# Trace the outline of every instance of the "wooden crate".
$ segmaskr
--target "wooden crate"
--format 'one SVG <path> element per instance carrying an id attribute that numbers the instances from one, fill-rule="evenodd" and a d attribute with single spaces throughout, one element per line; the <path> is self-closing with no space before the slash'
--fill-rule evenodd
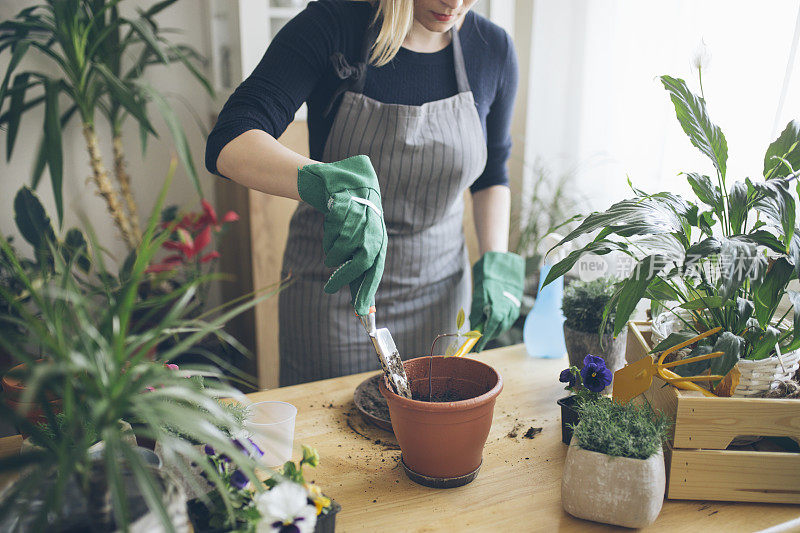
<path id="1" fill-rule="evenodd" d="M 680 390 L 655 377 L 652 385 L 645 395 L 651 406 L 669 415 L 674 421 L 671 438 L 665 451 L 668 475 L 667 497 L 673 499 L 687 499 L 787 503 L 800 504 L 800 455 L 793 441 L 786 439 L 771 439 L 764 443 L 745 448 L 729 446 L 734 438 L 744 436 L 787 437 L 800 442 L 800 400 L 752 398 L 727 398 L 705 397 L 700 392 Z M 629 363 L 647 356 L 651 348 L 650 337 L 650 323 L 630 321 L 628 327 L 626 358 Z"/>

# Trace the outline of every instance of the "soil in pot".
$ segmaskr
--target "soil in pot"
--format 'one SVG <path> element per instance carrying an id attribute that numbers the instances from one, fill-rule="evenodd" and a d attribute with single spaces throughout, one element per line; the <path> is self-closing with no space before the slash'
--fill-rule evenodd
<path id="1" fill-rule="evenodd" d="M 491 426 L 495 401 L 503 387 L 501 376 L 491 367 L 474 359 L 438 356 L 413 359 L 404 363 L 412 392 L 413 399 L 400 397 L 387 388 L 385 380 L 381 382 L 380 389 L 389 406 L 393 428 L 402 452 L 402 463 L 409 477 L 415 482 L 440 488 L 460 486 L 470 482 L 476 477 L 482 461 L 482 451 Z M 431 399 L 439 401 L 428 401 L 430 383 Z"/>

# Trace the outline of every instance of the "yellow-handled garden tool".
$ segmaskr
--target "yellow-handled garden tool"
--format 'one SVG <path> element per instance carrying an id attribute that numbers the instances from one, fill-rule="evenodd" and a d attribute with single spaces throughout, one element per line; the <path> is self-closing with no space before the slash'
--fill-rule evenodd
<path id="1" fill-rule="evenodd" d="M 692 382 L 697 381 L 721 380 L 724 376 L 714 375 L 707 375 L 683 377 L 668 369 L 681 365 L 723 356 L 724 352 L 715 352 L 667 363 L 663 360 L 669 355 L 704 338 L 719 332 L 723 328 L 717 327 L 685 341 L 664 351 L 656 362 L 653 356 L 648 355 L 638 361 L 628 365 L 614 373 L 612 398 L 617 402 L 626 403 L 651 387 L 653 377 L 657 375 L 666 382 L 684 390 L 698 391 L 707 396 L 716 396 L 715 394 Z"/>

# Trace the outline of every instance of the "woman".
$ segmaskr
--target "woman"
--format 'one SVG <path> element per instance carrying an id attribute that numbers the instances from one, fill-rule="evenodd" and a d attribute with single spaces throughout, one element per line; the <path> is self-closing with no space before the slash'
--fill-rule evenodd
<path id="1" fill-rule="evenodd" d="M 280 380 L 282 386 L 379 368 L 374 349 L 355 314 L 364 316 L 375 303 L 379 326 L 388 326 L 403 357 L 427 354 L 435 335 L 453 331 L 458 310 L 470 306 L 470 274 L 462 228 L 464 190 L 471 188 L 481 258 L 475 266 L 470 322 L 484 333 L 477 351 L 518 317 L 524 274 L 523 259 L 507 251 L 510 199 L 506 166 L 511 144 L 509 131 L 517 79 L 516 55 L 505 31 L 469 11 L 476 0 L 375 0 L 371 2 L 324 0 L 312 3 L 277 34 L 257 67 L 227 101 L 208 140 L 206 163 L 209 170 L 260 191 L 303 201 L 292 218 L 283 271 L 295 281 L 280 294 Z M 303 102 L 307 102 L 311 160 L 293 152 L 276 141 Z"/>

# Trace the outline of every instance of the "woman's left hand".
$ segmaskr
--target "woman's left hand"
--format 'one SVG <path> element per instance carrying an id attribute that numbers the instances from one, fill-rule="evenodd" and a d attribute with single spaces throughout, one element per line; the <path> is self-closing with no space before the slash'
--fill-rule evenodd
<path id="1" fill-rule="evenodd" d="M 487 343 L 511 327 L 519 316 L 525 276 L 525 263 L 522 257 L 514 253 L 489 251 L 473 266 L 473 293 L 470 317 L 471 328 L 482 332 L 482 336 L 473 351 L 478 352 L 482 351 Z"/>

